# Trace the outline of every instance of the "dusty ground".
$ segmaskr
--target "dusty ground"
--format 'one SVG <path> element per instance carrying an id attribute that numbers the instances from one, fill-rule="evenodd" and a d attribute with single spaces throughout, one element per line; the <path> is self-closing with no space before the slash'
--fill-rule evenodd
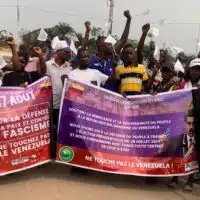
<path id="1" fill-rule="evenodd" d="M 126 176 L 110 175 L 101 173 L 91 172 L 83 174 L 71 172 L 70 167 L 58 164 L 48 164 L 42 167 L 29 170 L 19 173 L 3 177 L 0 177 L 0 199 L 5 200 L 61 200 L 65 199 L 70 200 L 116 200 L 200 200 L 200 186 L 196 185 L 193 193 L 186 193 L 182 192 L 181 188 L 182 182 L 179 189 L 173 191 L 166 188 L 167 179 L 160 179 L 156 186 L 148 186 L 143 178 L 137 177 Z"/>

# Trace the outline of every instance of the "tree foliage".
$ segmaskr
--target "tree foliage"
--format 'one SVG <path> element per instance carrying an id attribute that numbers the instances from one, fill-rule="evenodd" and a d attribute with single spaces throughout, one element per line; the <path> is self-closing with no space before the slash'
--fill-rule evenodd
<path id="1" fill-rule="evenodd" d="M 54 38 L 56 36 L 58 36 L 60 40 L 64 40 L 67 39 L 66 36 L 68 34 L 70 34 L 74 32 L 74 29 L 68 24 L 64 22 L 59 22 L 58 24 L 50 28 L 46 28 L 45 30 L 47 33 L 50 40 Z M 40 29 L 36 29 L 36 30 L 31 31 L 27 33 L 28 32 L 24 33 L 22 30 L 21 33 L 23 41 L 23 43 L 27 44 L 29 46 L 33 46 L 38 45 L 39 41 L 38 42 L 37 37 L 40 31 Z"/>
<path id="2" fill-rule="evenodd" d="M 104 34 L 104 33 L 103 29 L 102 29 L 98 27 L 93 27 L 91 31 L 91 36 L 95 38 L 99 36 Z"/>

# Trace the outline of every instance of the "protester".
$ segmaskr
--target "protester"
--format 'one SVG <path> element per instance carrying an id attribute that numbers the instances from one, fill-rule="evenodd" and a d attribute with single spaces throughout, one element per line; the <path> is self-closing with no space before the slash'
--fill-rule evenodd
<path id="1" fill-rule="evenodd" d="M 55 58 L 51 60 L 46 63 L 46 74 L 50 76 L 52 81 L 53 93 L 53 118 L 54 132 L 53 136 L 54 136 L 53 140 L 56 141 L 56 133 L 58 125 L 59 113 L 61 99 L 63 86 L 61 79 L 62 76 L 64 75 L 68 75 L 68 74 L 72 69 L 71 65 L 69 61 L 71 58 L 71 51 L 66 42 L 62 41 L 59 41 L 56 46 L 55 49 L 56 53 Z M 55 154 L 52 156 L 55 157 Z"/>
<path id="2" fill-rule="evenodd" d="M 182 85 L 182 88 L 188 89 L 192 89 L 194 87 L 199 87 L 200 85 L 200 59 L 198 58 L 192 61 L 191 62 L 189 68 L 186 74 L 185 79 Z M 194 175 L 190 175 L 185 186 L 184 185 L 184 190 L 187 191 L 191 192 L 193 189 Z M 178 182 L 178 177 L 173 177 L 173 178 L 168 185 L 171 188 L 175 188 L 177 186 Z M 194 126 L 193 126 L 190 132 L 193 131 L 194 133 Z M 190 126 L 186 124 L 186 130 L 188 130 L 188 126 Z M 182 76 L 182 74 L 180 74 L 178 75 Z M 181 85 L 178 86 L 180 86 L 179 89 L 181 88 Z M 170 88 L 174 87 L 174 85 Z M 169 84 L 170 86 L 170 81 Z M 193 119 L 193 116 L 192 117 Z M 194 125 L 194 122 L 193 123 Z"/>
<path id="3" fill-rule="evenodd" d="M 72 70 L 69 74 L 69 78 L 71 78 L 78 81 L 85 83 L 93 84 L 100 87 L 100 86 L 105 84 L 105 83 L 108 78 L 109 77 L 105 75 L 99 71 L 94 69 L 90 69 L 89 66 L 90 56 L 87 50 L 81 49 L 79 49 L 78 53 L 78 57 L 79 68 Z"/>
<path id="4" fill-rule="evenodd" d="M 195 139 L 194 122 L 194 115 L 192 111 L 188 111 L 188 113 L 186 117 L 185 124 L 186 122 L 186 128 L 185 126 L 186 133 L 183 137 L 181 141 L 182 143 L 182 147 L 181 145 L 180 151 L 182 151 L 184 157 L 187 157 L 194 152 L 195 146 Z M 187 182 L 184 187 L 184 190 L 190 192 L 194 189 L 193 188 L 194 175 L 192 174 L 193 175 L 189 175 Z M 168 185 L 169 187 L 175 189 L 178 184 L 179 178 L 177 177 L 173 177 L 171 181 L 170 181 Z"/>
<path id="5" fill-rule="evenodd" d="M 88 43 L 91 30 L 91 23 L 90 21 L 86 21 L 84 25 L 85 25 L 86 30 L 85 32 L 85 36 L 82 40 L 81 42 L 81 46 L 77 48 L 80 49 L 86 50 L 88 46 Z M 78 61 L 78 59 L 77 55 L 75 55 L 72 60 L 71 64 L 72 64 L 73 69 L 77 68 L 79 64 Z"/>
<path id="6" fill-rule="evenodd" d="M 42 51 L 41 49 L 37 47 L 33 48 L 33 49 L 38 56 L 40 61 L 40 72 L 27 72 L 24 70 L 28 62 L 28 57 L 24 54 L 17 53 L 15 41 L 13 38 L 9 38 L 11 39 L 7 40 L 7 44 L 10 46 L 12 53 L 13 58 L 12 56 L 13 65 L 12 63 L 13 72 L 6 74 L 3 78 L 2 82 L 2 86 L 13 87 L 26 87 L 27 85 L 32 83 L 36 81 L 42 77 L 46 72 L 46 66 Z"/>
<path id="7" fill-rule="evenodd" d="M 154 91 L 158 93 L 163 92 L 173 91 L 174 89 L 174 83 L 173 79 L 175 71 L 174 73 L 174 67 L 172 63 L 169 63 L 162 67 L 161 72 L 163 80 L 156 85 L 153 86 Z"/>
<path id="8" fill-rule="evenodd" d="M 199 55 L 197 59 L 192 60 L 187 71 L 184 79 L 183 86 L 186 89 L 190 89 L 195 87 L 200 88 L 200 60 Z M 193 180 L 195 182 L 200 182 L 200 173 L 198 173 L 194 175 Z M 195 98 L 196 99 L 198 99 L 199 93 L 195 91 L 194 93 L 196 93 Z M 195 109 L 196 108 L 199 112 L 199 105 L 197 105 L 199 103 L 196 103 Z M 200 139 L 199 138 L 199 134 L 196 134 L 196 138 Z M 199 146 L 199 141 L 197 141 L 197 146 L 199 150 L 198 144 Z M 198 122 L 199 119 L 197 117 L 196 120 Z M 200 114 L 196 113 L 196 117 L 197 116 Z M 199 126 L 198 123 L 197 123 L 197 127 Z M 199 155 L 199 152 L 198 153 Z"/>
<path id="9" fill-rule="evenodd" d="M 28 62 L 25 68 L 25 71 L 29 72 L 38 71 L 40 67 L 40 61 L 37 54 L 33 49 L 34 48 L 30 48 L 29 45 L 27 45 L 23 44 L 19 46 L 19 54 L 24 55 L 27 57 L 28 57 Z M 45 61 L 48 61 L 51 57 L 53 53 L 51 47 L 50 40 L 48 40 L 44 43 L 39 45 L 39 46 L 42 50 L 42 51 Z"/>
<path id="10" fill-rule="evenodd" d="M 189 66 L 189 68 L 186 73 L 183 84 L 183 87 L 186 89 L 190 89 L 194 87 L 198 87 L 199 89 L 200 85 L 200 58 L 199 58 L 192 60 Z"/>
<path id="11" fill-rule="evenodd" d="M 110 76 L 112 72 L 113 60 L 113 51 L 112 46 L 104 42 L 106 38 L 106 37 L 99 36 L 96 43 L 97 43 L 97 47 L 98 53 L 97 51 L 97 56 L 93 56 L 90 63 L 90 68 L 92 69 L 96 69 L 108 76 Z M 124 31 L 120 40 L 116 45 L 114 48 L 116 53 L 119 54 L 126 43 L 127 42 L 130 28 L 131 20 L 131 16 L 129 11 L 125 11 L 124 14 L 124 15 L 127 19 L 126 25 Z"/>
<path id="12" fill-rule="evenodd" d="M 118 92 L 125 96 L 134 95 L 138 95 L 148 91 L 151 86 L 156 74 L 158 70 L 158 69 L 155 68 L 153 74 L 152 79 L 149 79 L 146 69 L 143 65 L 139 65 L 138 63 L 137 56 L 136 52 L 134 48 L 131 44 L 128 44 L 124 46 L 121 56 L 124 63 L 124 66 L 118 66 L 112 76 L 114 79 L 109 78 L 111 79 L 109 80 L 114 80 L 117 86 Z"/>

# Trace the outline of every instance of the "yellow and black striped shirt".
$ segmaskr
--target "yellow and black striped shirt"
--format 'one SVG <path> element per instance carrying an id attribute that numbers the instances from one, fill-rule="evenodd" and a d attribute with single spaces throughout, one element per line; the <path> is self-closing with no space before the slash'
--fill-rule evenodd
<path id="1" fill-rule="evenodd" d="M 143 65 L 140 65 L 136 66 L 127 66 L 129 67 L 122 66 L 118 66 L 116 69 L 116 77 L 120 82 L 120 90 L 121 94 L 130 95 L 134 95 L 139 94 L 142 92 L 143 88 L 143 83 L 148 80 L 148 75 L 144 66 Z"/>

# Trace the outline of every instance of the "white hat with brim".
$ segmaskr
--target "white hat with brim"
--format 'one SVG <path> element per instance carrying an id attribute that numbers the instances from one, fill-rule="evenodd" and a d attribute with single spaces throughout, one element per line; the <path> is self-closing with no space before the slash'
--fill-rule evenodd
<path id="1" fill-rule="evenodd" d="M 63 50 L 67 52 L 70 52 L 71 50 L 69 46 L 66 41 L 59 41 L 55 46 L 54 52 L 55 51 L 56 52 L 60 50 Z"/>
<path id="2" fill-rule="evenodd" d="M 192 60 L 189 66 L 189 68 L 196 67 L 194 66 L 199 66 L 200 68 L 200 58 L 195 58 L 197 59 Z"/>

